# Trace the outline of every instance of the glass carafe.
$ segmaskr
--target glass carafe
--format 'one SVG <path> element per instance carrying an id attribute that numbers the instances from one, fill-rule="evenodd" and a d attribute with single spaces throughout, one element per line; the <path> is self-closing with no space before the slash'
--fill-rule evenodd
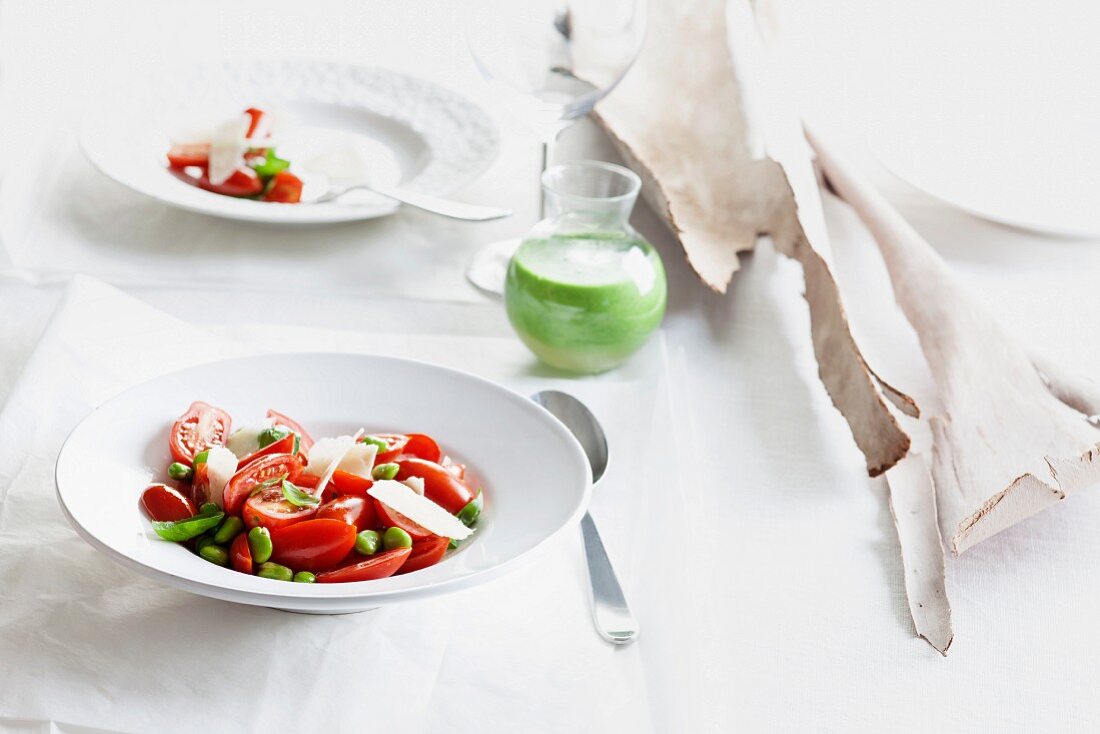
<path id="1" fill-rule="evenodd" d="M 519 337 L 542 361 L 557 368 L 576 373 L 598 373 L 616 367 L 642 346 L 662 320 L 667 300 L 666 275 L 658 253 L 628 223 L 641 185 L 638 177 L 626 168 L 606 163 L 586 161 L 553 166 L 543 174 L 542 183 L 548 217 L 537 224 L 525 238 L 509 263 L 504 295 L 508 316 Z"/>

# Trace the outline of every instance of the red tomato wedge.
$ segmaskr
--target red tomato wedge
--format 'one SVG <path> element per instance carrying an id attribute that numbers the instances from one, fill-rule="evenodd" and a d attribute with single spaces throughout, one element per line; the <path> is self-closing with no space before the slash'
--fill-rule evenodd
<path id="1" fill-rule="evenodd" d="M 442 453 L 437 443 L 430 437 L 424 434 L 408 434 L 408 440 L 403 449 L 404 455 L 409 455 L 432 462 L 439 463 L 442 457 Z"/>
<path id="2" fill-rule="evenodd" d="M 436 463 L 416 458 L 410 458 L 399 461 L 400 466 L 396 479 L 400 481 L 414 476 L 424 479 L 425 496 L 454 514 L 460 512 L 476 495 L 467 485 L 444 467 Z"/>
<path id="3" fill-rule="evenodd" d="M 251 574 L 253 569 L 253 563 L 250 549 L 247 539 L 247 533 L 241 533 L 238 534 L 231 544 L 229 551 L 231 566 L 237 571 L 242 573 Z"/>
<path id="4" fill-rule="evenodd" d="M 356 535 L 354 527 L 340 520 L 329 519 L 312 519 L 272 531 L 273 561 L 298 571 L 302 570 L 314 572 L 327 570 L 339 564 L 353 548 Z"/>
<path id="5" fill-rule="evenodd" d="M 262 193 L 264 184 L 252 168 L 239 168 L 224 182 L 217 184 L 210 181 L 207 171 L 203 169 L 200 175 L 193 175 L 191 166 L 184 169 L 174 167 L 169 169 L 176 177 L 187 183 L 215 193 L 237 197 L 250 197 Z"/>
<path id="6" fill-rule="evenodd" d="M 403 547 L 379 553 L 364 560 L 353 562 L 332 570 L 317 574 L 316 581 L 322 583 L 346 582 L 375 580 L 393 575 L 403 564 L 413 549 L 407 547 Z"/>
<path id="7" fill-rule="evenodd" d="M 329 485 L 335 490 L 336 495 L 350 495 L 364 498 L 368 497 L 367 492 L 373 484 L 372 480 L 366 479 L 350 473 L 340 470 L 336 470 L 333 475 Z"/>
<path id="8" fill-rule="evenodd" d="M 293 482 L 303 467 L 298 456 L 290 454 L 275 454 L 264 457 L 237 471 L 226 485 L 223 495 L 225 511 L 230 514 L 238 514 L 256 486 L 267 480 L 275 478 L 285 474 L 289 480 Z"/>
<path id="9" fill-rule="evenodd" d="M 245 457 L 239 461 L 238 470 L 242 469 L 260 458 L 274 454 L 287 454 L 294 453 L 295 435 L 292 433 Z"/>
<path id="10" fill-rule="evenodd" d="M 206 167 L 209 161 L 210 143 L 201 143 L 199 144 L 175 145 L 169 151 L 167 155 L 170 166 L 177 168 L 185 168 L 191 166 Z"/>
<path id="11" fill-rule="evenodd" d="M 376 457 L 376 463 L 386 463 L 398 460 L 402 457 L 415 457 L 439 463 L 442 453 L 437 443 L 430 437 L 424 434 L 381 434 L 375 436 L 385 441 L 390 446 Z"/>
<path id="12" fill-rule="evenodd" d="M 406 516 L 381 502 L 374 500 L 375 506 L 381 524 L 386 527 L 397 527 L 405 531 L 415 540 L 422 540 L 432 536 L 431 532 Z"/>
<path id="13" fill-rule="evenodd" d="M 262 526 L 272 530 L 289 526 L 302 521 L 310 519 L 316 515 L 318 507 L 298 507 L 286 500 L 281 487 L 271 487 L 248 497 L 241 512 L 242 518 L 248 528 Z"/>
<path id="14" fill-rule="evenodd" d="M 356 532 L 377 527 L 379 522 L 372 499 L 355 496 L 341 496 L 317 508 L 316 517 L 320 519 L 330 518 L 340 520 L 354 527 Z"/>
<path id="15" fill-rule="evenodd" d="M 145 512 L 152 520 L 164 522 L 188 519 L 197 513 L 196 507 L 192 500 L 176 489 L 160 483 L 151 485 L 142 492 L 140 503 Z"/>
<path id="16" fill-rule="evenodd" d="M 271 180 L 269 189 L 263 197 L 265 201 L 279 203 L 300 203 L 303 187 L 303 181 L 292 173 L 285 170 L 276 174 Z"/>
<path id="17" fill-rule="evenodd" d="M 309 433 L 299 423 L 285 415 L 278 412 L 270 408 L 266 413 L 267 418 L 272 419 L 275 425 L 280 425 L 286 427 L 299 436 L 300 440 L 300 450 L 305 453 L 313 446 L 314 440 Z"/>
<path id="18" fill-rule="evenodd" d="M 217 444 L 224 444 L 230 432 L 232 421 L 230 415 L 225 411 L 201 401 L 195 401 L 188 409 L 172 426 L 170 437 L 170 450 L 175 460 L 190 466 L 196 454 Z"/>
<path id="19" fill-rule="evenodd" d="M 411 553 L 397 572 L 399 574 L 410 573 L 436 564 L 443 558 L 450 544 L 450 539 L 445 537 L 433 536 L 422 541 L 414 542 Z"/>

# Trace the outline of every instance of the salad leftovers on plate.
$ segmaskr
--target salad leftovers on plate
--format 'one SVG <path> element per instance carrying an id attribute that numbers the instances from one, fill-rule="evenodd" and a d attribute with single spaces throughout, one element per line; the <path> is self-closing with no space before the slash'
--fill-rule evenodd
<path id="1" fill-rule="evenodd" d="M 280 203 L 300 203 L 304 182 L 290 170 L 291 162 L 276 155 L 273 118 L 269 112 L 253 107 L 208 130 L 183 134 L 174 139 L 167 154 L 168 170 L 182 181 L 217 194 Z"/>

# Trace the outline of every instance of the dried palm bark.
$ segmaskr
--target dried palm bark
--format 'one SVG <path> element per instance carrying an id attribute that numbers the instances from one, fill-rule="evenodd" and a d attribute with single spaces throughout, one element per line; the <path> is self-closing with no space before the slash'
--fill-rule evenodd
<path id="1" fill-rule="evenodd" d="M 944 405 L 943 415 L 931 417 L 934 444 L 933 467 L 941 527 L 956 554 L 1062 500 L 1077 490 L 1100 481 L 1100 433 L 1086 417 L 1100 412 L 1100 391 L 1094 383 L 1042 358 L 1031 355 L 952 276 L 944 262 L 925 240 L 875 191 L 823 143 L 809 135 L 825 175 L 838 194 L 850 204 L 873 235 L 885 260 L 898 304 L 916 332 Z"/>
<path id="2" fill-rule="evenodd" d="M 812 339 L 820 376 L 835 406 L 845 416 L 871 476 L 882 473 L 906 455 L 911 441 L 893 413 L 890 404 L 911 416 L 919 413 L 912 399 L 881 381 L 865 361 L 853 337 L 828 259 L 828 243 L 816 180 L 798 120 L 774 100 L 762 66 L 763 55 L 749 5 L 742 0 L 728 4 L 723 0 L 650 0 L 647 38 L 636 65 L 619 88 L 602 103 L 598 118 L 623 155 L 643 177 L 645 197 L 677 236 L 693 269 L 711 289 L 724 293 L 739 264 L 738 253 L 752 249 L 759 235 L 770 235 L 778 251 L 802 264 L 811 319 Z"/>

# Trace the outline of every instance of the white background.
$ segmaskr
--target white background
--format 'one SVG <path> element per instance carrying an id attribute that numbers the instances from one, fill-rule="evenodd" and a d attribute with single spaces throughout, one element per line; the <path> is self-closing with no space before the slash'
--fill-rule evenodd
<path id="1" fill-rule="evenodd" d="M 696 578 L 689 598 L 667 598 L 664 618 L 692 624 L 694 644 L 678 652 L 698 673 L 668 700 L 659 722 L 704 721 L 709 731 L 1089 731 L 1100 727 L 1095 651 L 1100 650 L 1100 495 L 1084 493 L 948 564 L 957 640 L 946 660 L 915 637 L 907 612 L 896 544 L 882 482 L 866 479 L 861 458 L 816 377 L 798 269 L 762 245 L 724 298 L 705 291 L 647 211 L 635 218 L 661 250 L 670 273 L 671 302 L 666 324 L 675 418 L 668 427 L 681 447 L 681 485 L 697 527 L 673 545 Z M 74 123 L 100 83 L 116 84 L 127 67 L 176 63 L 190 54 L 210 58 L 286 55 L 356 61 L 412 71 L 492 104 L 464 54 L 457 2 L 58 3 L 0 0 L 0 166 L 0 246 L 22 277 L 39 275 L 19 266 L 48 264 L 61 271 L 71 259 L 101 252 L 103 274 L 150 302 L 191 319 L 283 320 L 284 315 L 226 311 L 248 301 L 227 283 L 210 294 L 173 289 L 162 273 L 142 285 L 141 266 L 159 269 L 188 248 L 175 239 L 180 227 L 199 233 L 197 258 L 216 258 L 224 248 L 238 275 L 249 257 L 285 258 L 289 273 L 302 267 L 294 252 L 298 238 L 164 212 L 96 177 L 74 150 Z M 801 73 L 794 91 L 814 118 L 827 122 L 897 206 L 1019 337 L 1095 375 L 1100 368 L 1100 242 L 1044 237 L 980 221 L 946 208 L 883 173 L 861 149 L 862 133 L 900 114 L 956 114 L 989 101 L 1100 116 L 1098 13 L 1089 2 L 805 2 L 786 6 L 780 17 Z M 381 286 L 373 295 L 435 296 L 468 301 L 478 298 L 461 280 L 461 269 L 480 241 L 526 230 L 535 213 L 537 149 L 518 126 L 500 117 L 504 146 L 499 161 L 461 197 L 513 206 L 517 216 L 498 224 L 465 228 L 414 214 L 319 232 L 309 243 L 326 251 L 373 252 Z M 896 312 L 874 247 L 842 204 L 825 202 L 839 278 L 866 354 L 893 382 L 920 397 L 929 390 L 914 339 Z M 5 285 L 1 375 L 9 385 L 58 296 L 58 289 Z M 355 306 L 317 295 L 295 296 L 288 320 L 363 329 Z M 469 316 L 416 328 L 506 334 L 508 328 L 491 307 L 471 308 Z M 561 156 L 611 156 L 605 142 L 587 126 L 568 134 Z M 430 289 L 411 275 L 432 262 Z"/>

